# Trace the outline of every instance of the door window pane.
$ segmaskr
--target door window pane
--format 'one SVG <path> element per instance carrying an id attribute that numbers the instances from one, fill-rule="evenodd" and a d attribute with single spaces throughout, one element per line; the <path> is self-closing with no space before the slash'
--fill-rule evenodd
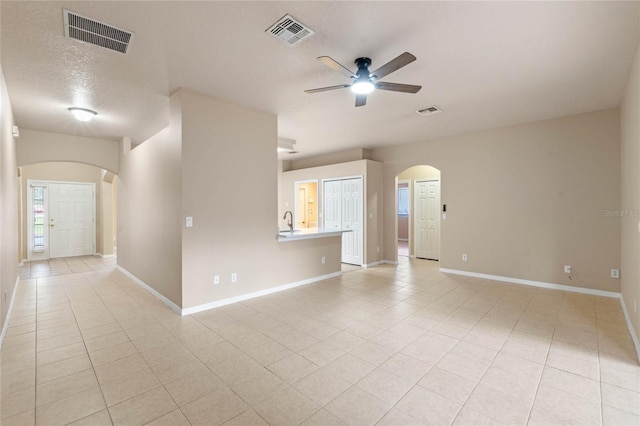
<path id="1" fill-rule="evenodd" d="M 32 248 L 33 252 L 44 252 L 44 229 L 45 223 L 44 200 L 44 187 L 33 186 L 32 190 L 33 197 L 32 201 L 33 215 L 33 228 L 32 237 L 33 235 Z"/>

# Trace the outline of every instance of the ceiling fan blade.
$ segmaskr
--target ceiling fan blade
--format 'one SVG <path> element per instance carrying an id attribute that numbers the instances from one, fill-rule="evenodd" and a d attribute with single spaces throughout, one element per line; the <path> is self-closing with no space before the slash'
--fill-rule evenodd
<path id="1" fill-rule="evenodd" d="M 396 71 L 401 68 L 416 60 L 416 57 L 410 53 L 405 52 L 374 71 L 369 73 L 377 79 L 381 79 L 387 75 L 391 73 Z"/>
<path id="2" fill-rule="evenodd" d="M 377 89 L 384 90 L 400 92 L 409 93 L 416 93 L 423 87 L 421 86 L 384 82 L 378 82 L 374 84 Z"/>
<path id="3" fill-rule="evenodd" d="M 340 85 L 325 87 L 321 88 L 311 89 L 305 90 L 305 93 L 315 93 L 333 90 L 345 88 L 350 87 L 350 84 L 342 84 L 344 85 Z"/>
<path id="4" fill-rule="evenodd" d="M 348 78 L 354 78 L 355 74 L 351 71 L 330 57 L 328 56 L 323 56 L 316 58 L 320 61 L 332 69 L 344 75 Z"/>
<path id="5" fill-rule="evenodd" d="M 357 93 L 356 98 L 355 106 L 358 107 L 366 105 L 367 95 L 365 94 L 358 94 Z"/>

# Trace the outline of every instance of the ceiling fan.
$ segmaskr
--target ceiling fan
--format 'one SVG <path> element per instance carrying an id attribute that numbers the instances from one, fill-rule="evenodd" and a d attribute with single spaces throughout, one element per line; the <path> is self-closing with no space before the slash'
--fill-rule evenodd
<path id="1" fill-rule="evenodd" d="M 416 60 L 416 57 L 410 53 L 405 52 L 374 71 L 370 72 L 368 68 L 371 64 L 371 59 L 366 57 L 360 57 L 355 60 L 358 70 L 354 73 L 327 55 L 316 58 L 332 69 L 344 75 L 352 80 L 352 83 L 313 89 L 305 90 L 306 93 L 314 93 L 345 88 L 349 87 L 356 95 L 355 107 L 360 107 L 366 104 L 367 95 L 376 89 L 408 93 L 416 93 L 420 90 L 422 86 L 384 82 L 378 80 Z"/>

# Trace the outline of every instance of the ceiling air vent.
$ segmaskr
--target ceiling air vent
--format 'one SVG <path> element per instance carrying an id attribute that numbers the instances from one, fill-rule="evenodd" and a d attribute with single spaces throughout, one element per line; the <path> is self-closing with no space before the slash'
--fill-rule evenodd
<path id="1" fill-rule="evenodd" d="M 430 106 L 416 111 L 418 114 L 424 116 L 440 113 L 441 111 L 438 107 L 434 105 L 435 106 Z"/>
<path id="2" fill-rule="evenodd" d="M 64 33 L 66 37 L 78 40 L 126 54 L 133 36 L 132 32 L 115 27 L 87 17 L 82 16 L 66 9 L 63 9 L 64 25 Z"/>
<path id="3" fill-rule="evenodd" d="M 286 15 L 268 29 L 265 31 L 274 37 L 282 41 L 291 47 L 299 43 L 314 34 L 314 31 L 309 28 L 289 15 Z"/>

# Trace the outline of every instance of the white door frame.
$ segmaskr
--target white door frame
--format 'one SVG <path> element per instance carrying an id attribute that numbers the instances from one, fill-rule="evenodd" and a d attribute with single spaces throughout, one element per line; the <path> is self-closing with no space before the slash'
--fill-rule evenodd
<path id="1" fill-rule="evenodd" d="M 409 257 L 412 257 L 412 234 L 411 230 L 413 227 L 411 221 L 413 218 L 412 204 L 413 196 L 413 182 L 411 179 L 407 179 L 399 180 L 396 177 L 396 200 L 395 204 L 396 210 L 396 255 L 398 251 L 397 241 L 399 241 L 398 234 L 398 198 L 397 196 L 399 188 L 399 185 L 404 183 L 408 184 L 408 191 L 409 195 L 408 200 L 408 232 L 407 230 L 408 238 L 408 243 Z"/>
<path id="2" fill-rule="evenodd" d="M 298 185 L 308 183 L 316 183 L 316 198 L 318 198 L 319 191 L 318 184 L 318 179 L 308 179 L 306 180 L 300 180 L 294 181 L 294 199 L 293 218 L 292 218 L 294 226 L 298 223 L 298 214 L 297 209 L 298 211 Z M 319 201 L 318 204 L 319 206 Z"/>
<path id="3" fill-rule="evenodd" d="M 36 180 L 27 180 L 27 239 L 27 260 L 46 260 L 50 259 L 50 242 L 49 213 L 50 209 L 49 196 L 49 184 L 64 184 L 89 185 L 92 187 L 93 198 L 92 205 L 92 244 L 93 248 L 91 254 L 96 255 L 96 235 L 97 231 L 96 226 L 96 184 L 93 182 L 54 181 Z M 45 241 L 45 248 L 42 256 L 33 256 L 33 242 L 32 238 L 33 230 L 32 186 L 45 186 L 45 225 L 44 229 Z"/>

